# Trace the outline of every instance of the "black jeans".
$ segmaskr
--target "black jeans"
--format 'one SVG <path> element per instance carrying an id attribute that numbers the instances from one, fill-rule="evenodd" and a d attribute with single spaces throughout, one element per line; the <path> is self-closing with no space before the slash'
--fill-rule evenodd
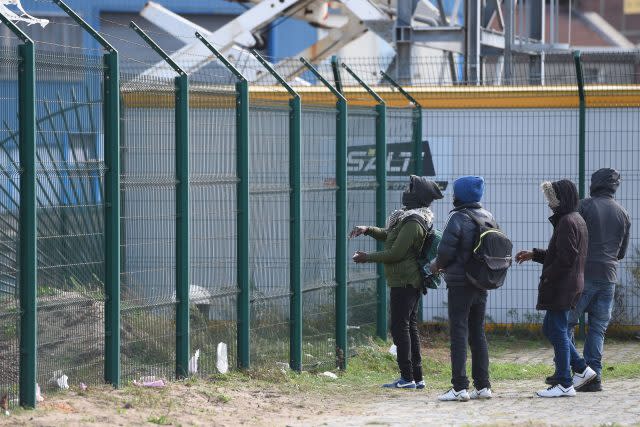
<path id="1" fill-rule="evenodd" d="M 466 286 L 448 287 L 448 310 L 450 326 L 450 338 L 452 373 L 452 386 L 457 391 L 469 388 L 469 381 L 466 374 L 467 341 L 470 347 L 472 358 L 472 374 L 474 385 L 477 390 L 490 387 L 488 367 L 489 363 L 487 342 L 484 330 L 484 325 L 487 295 L 487 291 L 480 290 L 467 283 Z"/>
<path id="2" fill-rule="evenodd" d="M 420 290 L 410 287 L 402 288 L 396 287 L 392 287 L 390 291 L 391 327 L 391 332 L 393 341 L 397 348 L 397 361 L 401 374 L 402 378 L 408 381 L 414 380 L 417 382 L 423 379 L 421 354 L 420 353 L 420 341 L 417 326 L 417 315 L 420 298 Z"/>

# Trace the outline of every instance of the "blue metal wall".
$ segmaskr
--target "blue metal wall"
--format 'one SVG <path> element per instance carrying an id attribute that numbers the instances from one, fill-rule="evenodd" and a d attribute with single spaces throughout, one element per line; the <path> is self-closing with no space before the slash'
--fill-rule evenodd
<path id="1" fill-rule="evenodd" d="M 279 57 L 293 55 L 314 42 L 317 38 L 316 30 L 305 22 L 293 19 L 281 19 L 274 23 L 269 33 L 269 55 Z M 67 4 L 82 16 L 93 27 L 100 30 L 100 14 L 104 12 L 117 12 L 138 13 L 144 6 L 147 0 L 66 0 Z M 179 14 L 205 14 L 236 15 L 242 13 L 245 9 L 241 4 L 222 0 L 156 0 L 156 2 Z M 37 0 L 23 0 L 22 4 L 28 12 L 36 16 L 43 14 L 48 15 L 62 13 L 55 5 Z M 85 47 L 97 47 L 94 41 L 86 34 L 83 40 Z M 132 39 L 138 37 L 133 34 Z"/>

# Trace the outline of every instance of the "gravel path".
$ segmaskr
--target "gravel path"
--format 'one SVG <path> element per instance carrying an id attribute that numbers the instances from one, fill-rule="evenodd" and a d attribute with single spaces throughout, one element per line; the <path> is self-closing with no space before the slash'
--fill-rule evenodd
<path id="1" fill-rule="evenodd" d="M 534 391 L 547 387 L 540 381 L 516 381 L 492 382 L 494 398 L 486 401 L 452 402 L 439 402 L 436 397 L 442 392 L 392 391 L 385 398 L 362 405 L 357 414 L 350 414 L 346 417 L 333 416 L 315 421 L 308 425 L 347 426 L 380 425 L 385 426 L 427 426 L 436 425 L 449 426 L 480 425 L 550 425 L 575 426 L 632 425 L 640 426 L 640 379 L 607 381 L 605 377 L 602 393 L 579 393 L 575 398 L 543 399 L 534 397 Z M 640 362 L 640 343 L 631 341 L 623 343 L 605 343 L 604 362 L 609 364 Z M 553 364 L 553 350 L 549 346 L 525 351 L 518 349 L 500 355 L 492 360 L 527 364 L 538 363 Z"/>
<path id="2" fill-rule="evenodd" d="M 381 425 L 386 426 L 423 426 L 440 425 L 444 426 L 477 425 L 565 425 L 590 426 L 615 425 L 640 425 L 640 402 L 637 391 L 640 386 L 640 380 L 614 380 L 606 382 L 604 391 L 599 393 L 580 393 L 574 398 L 543 399 L 534 397 L 532 392 L 544 386 L 538 381 L 494 383 L 494 398 L 490 400 L 462 402 L 437 402 L 437 393 L 414 391 L 392 391 L 387 399 L 374 402 L 362 407 L 359 415 L 351 414 L 347 417 L 332 417 L 315 421 L 309 425 L 345 426 Z"/>

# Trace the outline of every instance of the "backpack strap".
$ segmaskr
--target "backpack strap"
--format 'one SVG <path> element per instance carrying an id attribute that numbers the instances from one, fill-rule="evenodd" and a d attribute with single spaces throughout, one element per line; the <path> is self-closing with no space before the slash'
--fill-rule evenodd
<path id="1" fill-rule="evenodd" d="M 432 243 L 435 236 L 435 232 L 433 230 L 433 223 L 429 226 L 425 220 L 419 215 L 414 214 L 408 216 L 402 220 L 403 225 L 404 224 L 411 221 L 418 223 L 420 227 L 424 230 L 425 236 L 422 243 L 418 249 L 418 253 L 420 254 L 428 241 L 429 247 L 430 247 Z"/>
<path id="2" fill-rule="evenodd" d="M 471 212 L 468 208 L 464 208 L 460 212 L 465 214 L 472 219 L 473 222 L 480 228 L 489 226 L 490 228 L 499 229 L 499 227 L 495 220 L 490 223 L 481 221 L 473 214 Z"/>

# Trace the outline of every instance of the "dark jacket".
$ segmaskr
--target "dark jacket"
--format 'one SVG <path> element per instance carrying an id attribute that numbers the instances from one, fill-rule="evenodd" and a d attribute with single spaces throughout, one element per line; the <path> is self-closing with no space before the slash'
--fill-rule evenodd
<path id="1" fill-rule="evenodd" d="M 559 186 L 553 183 L 560 203 L 559 207 L 554 209 L 554 215 L 548 219 L 555 227 L 547 249 L 533 249 L 534 255 L 533 260 L 543 264 L 543 268 L 538 291 L 538 299 L 536 309 L 541 310 L 568 310 L 574 308 L 584 288 L 584 269 L 588 243 L 588 233 L 585 221 L 576 210 L 578 203 L 577 190 L 571 182 L 571 188 Z M 570 195 L 565 194 L 565 190 L 571 193 Z"/>
<path id="2" fill-rule="evenodd" d="M 436 261 L 436 265 L 440 268 L 445 270 L 444 277 L 448 287 L 462 286 L 466 286 L 465 265 L 471 256 L 478 226 L 463 210 L 467 209 L 481 221 L 487 221 L 495 223 L 493 215 L 488 211 L 482 208 L 480 203 L 469 203 L 458 206 L 451 212 L 443 233 L 438 249 L 438 253 Z"/>
<path id="3" fill-rule="evenodd" d="M 631 223 L 628 214 L 625 209 L 616 202 L 613 197 L 619 184 L 620 178 L 618 171 L 609 168 L 599 170 L 592 175 L 591 184 L 591 197 L 581 201 L 579 212 L 585 220 L 589 234 L 588 251 L 584 273 L 587 280 L 597 280 L 616 283 L 618 279 L 617 274 L 618 261 L 624 258 L 627 250 Z"/>

